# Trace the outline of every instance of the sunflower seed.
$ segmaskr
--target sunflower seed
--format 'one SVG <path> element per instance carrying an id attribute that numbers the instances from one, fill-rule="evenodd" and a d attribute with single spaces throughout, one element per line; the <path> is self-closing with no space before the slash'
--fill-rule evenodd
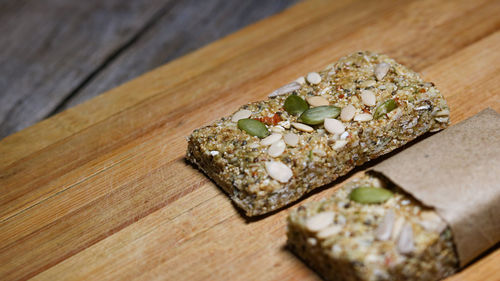
<path id="1" fill-rule="evenodd" d="M 322 80 L 320 75 L 316 72 L 310 72 L 312 73 L 308 73 L 306 79 L 309 83 L 315 85 L 315 84 L 319 84 L 321 81 Z"/>
<path id="2" fill-rule="evenodd" d="M 381 222 L 378 226 L 375 232 L 375 235 L 378 240 L 384 241 L 390 239 L 395 220 L 395 214 L 393 210 L 389 210 L 384 217 Z"/>
<path id="3" fill-rule="evenodd" d="M 309 132 L 311 132 L 315 130 L 311 127 L 307 125 L 300 123 L 299 123 L 294 122 L 290 124 L 295 128 L 300 131 Z"/>
<path id="4" fill-rule="evenodd" d="M 357 113 L 354 117 L 354 121 L 363 122 L 370 121 L 374 118 L 373 117 L 371 114 L 367 113 Z"/>
<path id="5" fill-rule="evenodd" d="M 364 104 L 368 106 L 374 106 L 376 103 L 376 97 L 373 91 L 367 90 L 362 90 L 360 95 L 363 103 Z"/>
<path id="6" fill-rule="evenodd" d="M 281 155 L 284 151 L 286 147 L 286 145 L 284 141 L 283 140 L 279 140 L 271 145 L 268 149 L 268 154 L 272 157 L 277 157 Z"/>
<path id="7" fill-rule="evenodd" d="M 337 151 L 338 150 L 344 147 L 348 142 L 349 141 L 343 140 L 337 140 L 332 148 Z"/>
<path id="8" fill-rule="evenodd" d="M 327 131 L 332 134 L 339 134 L 339 135 L 345 132 L 345 125 L 340 121 L 336 119 L 330 118 L 325 118 L 324 122 L 324 126 Z"/>
<path id="9" fill-rule="evenodd" d="M 297 134 L 293 133 L 288 133 L 284 135 L 283 138 L 286 144 L 292 146 L 297 146 L 299 141 L 299 136 Z"/>
<path id="10" fill-rule="evenodd" d="M 282 138 L 282 135 L 277 133 L 274 133 L 265 138 L 260 141 L 261 145 L 267 146 L 277 142 Z"/>
<path id="11" fill-rule="evenodd" d="M 335 213 L 331 211 L 326 211 L 317 214 L 307 219 L 305 224 L 307 229 L 310 231 L 315 232 L 319 231 L 326 228 L 327 227 L 333 223 L 333 218 L 334 220 Z"/>
<path id="12" fill-rule="evenodd" d="M 397 247 L 398 251 L 402 254 L 408 254 L 414 251 L 415 246 L 414 245 L 413 231 L 412 227 L 410 223 L 406 223 L 402 228 L 402 229 L 399 235 L 397 243 Z"/>
<path id="13" fill-rule="evenodd" d="M 233 114 L 232 118 L 230 119 L 234 122 L 238 122 L 240 119 L 244 119 L 250 117 L 252 113 L 250 110 L 242 109 Z"/>
<path id="14" fill-rule="evenodd" d="M 323 97 L 319 96 L 309 96 L 311 97 L 307 97 L 306 100 L 309 104 L 310 105 L 315 107 L 329 105 L 329 101 Z"/>
<path id="15" fill-rule="evenodd" d="M 304 77 L 302 76 L 298 78 L 294 81 L 302 85 L 306 83 L 304 82 L 306 82 Z"/>
<path id="16" fill-rule="evenodd" d="M 266 170 L 270 177 L 282 183 L 286 183 L 287 182 L 292 178 L 293 174 L 292 170 L 287 166 L 281 162 L 277 161 L 268 161 L 270 162 L 265 162 L 265 166 Z"/>
<path id="17" fill-rule="evenodd" d="M 340 225 L 332 225 L 320 231 L 317 235 L 318 238 L 323 239 L 337 234 L 344 228 Z"/>
<path id="18" fill-rule="evenodd" d="M 348 121 L 352 120 L 356 112 L 356 110 L 354 106 L 349 104 L 350 105 L 348 105 L 342 109 L 340 116 L 340 119 L 343 121 Z"/>
<path id="19" fill-rule="evenodd" d="M 390 68 L 390 66 L 388 63 L 382 62 L 384 63 L 380 63 L 375 66 L 375 71 L 374 69 L 375 76 L 379 81 L 383 79 L 386 75 L 388 72 Z"/>
<path id="20" fill-rule="evenodd" d="M 270 94 L 269 93 L 269 97 L 273 97 L 283 95 L 292 92 L 301 88 L 301 84 L 300 84 L 297 82 L 292 82 L 290 83 L 285 85 L 277 89 Z"/>

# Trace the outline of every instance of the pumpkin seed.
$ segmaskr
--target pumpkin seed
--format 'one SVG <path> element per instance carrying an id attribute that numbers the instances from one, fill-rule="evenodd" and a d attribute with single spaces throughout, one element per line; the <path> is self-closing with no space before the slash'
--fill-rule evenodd
<path id="1" fill-rule="evenodd" d="M 375 119 L 378 119 L 382 117 L 386 114 L 393 110 L 397 107 L 396 101 L 392 99 L 388 99 L 378 106 L 375 111 L 374 116 Z"/>
<path id="2" fill-rule="evenodd" d="M 285 100 L 284 105 L 284 109 L 289 113 L 293 115 L 299 115 L 306 111 L 309 107 L 308 103 L 303 99 L 300 97 L 296 95 L 291 95 Z"/>
<path id="3" fill-rule="evenodd" d="M 393 193 L 389 190 L 383 188 L 365 187 L 360 187 L 352 190 L 349 196 L 350 199 L 357 202 L 365 204 L 376 203 L 380 203 L 384 202 L 393 196 Z"/>
<path id="4" fill-rule="evenodd" d="M 311 108 L 303 112 L 299 119 L 302 122 L 309 125 L 315 125 L 323 123 L 325 118 L 335 118 L 339 116 L 341 110 L 339 107 L 333 106 L 321 106 L 317 107 Z"/>
<path id="5" fill-rule="evenodd" d="M 245 118 L 246 119 L 242 119 L 238 120 L 238 128 L 244 131 L 253 136 L 258 136 L 256 137 L 262 138 L 267 137 L 270 133 L 265 125 L 261 122 L 257 120 Z"/>

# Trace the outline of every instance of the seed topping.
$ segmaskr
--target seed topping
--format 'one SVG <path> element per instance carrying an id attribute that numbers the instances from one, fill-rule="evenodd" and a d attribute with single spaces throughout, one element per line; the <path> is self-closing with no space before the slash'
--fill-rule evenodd
<path id="1" fill-rule="evenodd" d="M 265 168 L 270 177 L 282 183 L 286 183 L 287 182 L 292 178 L 293 174 L 292 170 L 287 166 L 281 162 L 277 161 L 267 161 L 269 162 L 265 162 Z"/>

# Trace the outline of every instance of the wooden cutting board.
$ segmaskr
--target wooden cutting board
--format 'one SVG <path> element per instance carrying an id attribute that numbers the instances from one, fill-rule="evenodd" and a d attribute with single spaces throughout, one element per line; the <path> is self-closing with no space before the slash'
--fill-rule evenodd
<path id="1" fill-rule="evenodd" d="M 386 53 L 413 69 L 422 73 L 426 80 L 433 81 L 450 102 L 452 123 L 457 123 L 489 106 L 500 112 L 500 1 L 357 1 L 349 0 L 329 1 L 314 0 L 301 3 L 278 15 L 255 24 L 87 102 L 4 139 L 0 143 L 0 281 L 32 278 L 40 280 L 107 280 L 128 279 L 151 280 L 318 280 L 317 276 L 285 248 L 285 221 L 288 209 L 257 219 L 246 219 L 235 208 L 225 194 L 199 171 L 185 161 L 186 137 L 192 130 L 233 112 L 242 104 L 264 98 L 274 89 L 310 71 L 318 70 L 342 56 L 358 50 L 369 50 Z M 449 280 L 499 280 L 500 249 L 496 248 Z M 332 194 L 334 188 L 325 188 L 293 206 Z"/>

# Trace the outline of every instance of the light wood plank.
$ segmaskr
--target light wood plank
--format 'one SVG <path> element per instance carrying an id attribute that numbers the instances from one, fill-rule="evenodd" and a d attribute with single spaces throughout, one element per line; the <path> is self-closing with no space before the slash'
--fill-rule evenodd
<path id="1" fill-rule="evenodd" d="M 197 192 L 212 194 L 218 188 L 211 183 L 207 183 L 194 192 L 157 211 L 110 237 L 94 245 L 37 276 L 38 280 L 69 278 L 68 272 L 72 273 L 73 280 L 83 280 L 105 272 L 101 277 L 105 279 L 130 278 L 147 280 L 184 277 L 191 280 L 222 279 L 231 279 L 244 280 L 256 275 L 268 280 L 282 280 L 295 275 L 297 279 L 313 280 L 317 277 L 293 256 L 282 248 L 285 241 L 285 218 L 288 211 L 284 210 L 263 219 L 249 223 L 245 221 L 222 195 L 217 195 L 202 203 L 191 208 L 177 207 L 195 199 Z M 456 97 L 470 95 L 467 89 L 487 84 L 482 90 L 494 92 L 499 82 L 488 83 L 492 76 L 496 75 L 500 69 L 498 65 L 487 62 L 499 60 L 500 56 L 493 47 L 500 43 L 500 33 L 498 32 L 475 44 L 426 68 L 423 72 L 430 76 L 432 72 L 434 78 L 446 80 L 448 76 L 453 75 L 457 64 L 463 66 L 464 74 L 473 73 L 478 65 L 488 66 L 471 80 L 460 79 L 451 84 L 445 83 L 440 87 L 453 107 L 459 101 Z M 482 260 L 468 267 L 460 274 L 450 280 L 476 280 L 476 276 L 495 276 L 499 249 Z M 314 195 L 304 201 L 317 200 L 333 193 L 335 189 L 331 188 Z M 167 215 L 173 210 L 189 210 L 183 213 L 179 213 L 170 221 Z M 496 94 L 486 99 L 483 108 L 487 106 L 500 95 Z M 454 122 L 458 122 L 466 117 L 455 116 Z M 116 271 L 112 268 L 124 268 L 128 270 Z M 143 262 L 142 257 L 148 257 L 147 262 Z M 475 112 L 469 110 L 467 117 Z M 237 268 L 245 268 L 243 273 Z M 82 266 L 91 260 L 90 265 Z M 472 279 L 459 279 L 465 276 Z M 475 101 L 468 99 L 469 104 Z"/>

